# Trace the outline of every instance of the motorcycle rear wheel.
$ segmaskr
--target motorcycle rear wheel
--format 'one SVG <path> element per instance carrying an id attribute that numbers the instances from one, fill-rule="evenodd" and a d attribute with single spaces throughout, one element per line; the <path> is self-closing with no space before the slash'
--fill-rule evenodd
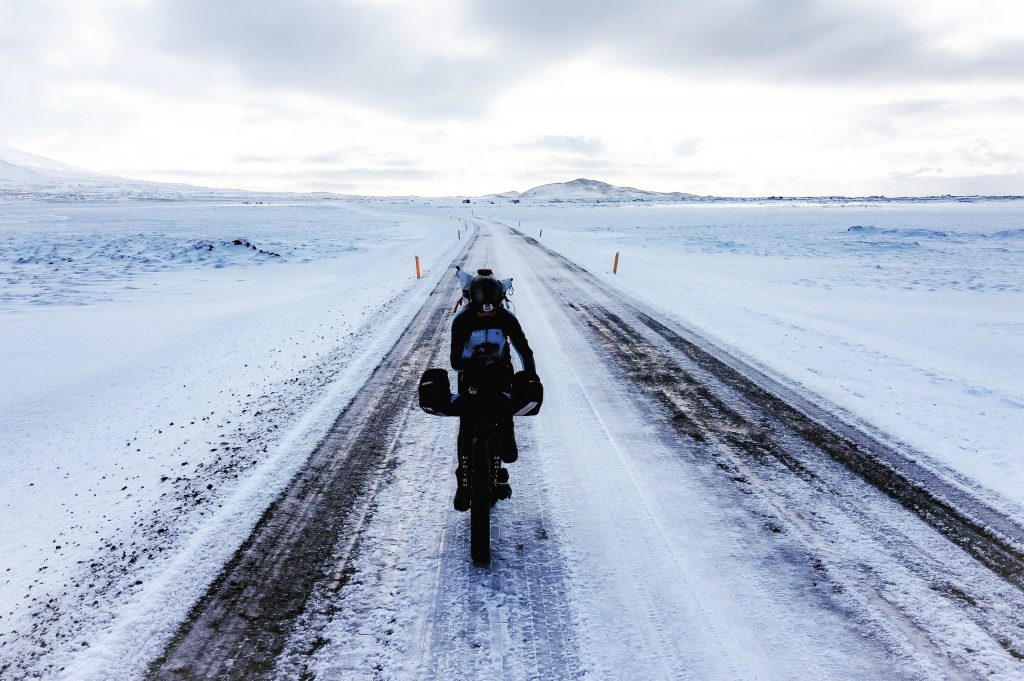
<path id="1" fill-rule="evenodd" d="M 472 493 L 470 511 L 471 535 L 470 539 L 472 560 L 476 563 L 485 565 L 490 563 L 490 530 L 491 486 L 491 463 L 493 459 L 491 452 L 492 443 L 488 437 L 474 437 L 472 443 L 471 457 L 472 473 Z"/>

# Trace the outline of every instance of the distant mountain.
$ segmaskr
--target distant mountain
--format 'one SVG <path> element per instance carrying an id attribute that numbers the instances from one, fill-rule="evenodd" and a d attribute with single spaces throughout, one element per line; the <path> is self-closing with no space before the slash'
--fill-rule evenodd
<path id="1" fill-rule="evenodd" d="M 210 189 L 189 185 L 136 180 L 101 174 L 61 163 L 48 158 L 27 153 L 0 145 L 0 200 L 59 201 L 93 200 L 98 201 L 125 200 L 252 200 L 259 195 L 239 190 Z"/>
<path id="2" fill-rule="evenodd" d="M 580 178 L 567 182 L 546 184 L 521 192 L 507 192 L 496 196 L 504 198 L 545 200 L 552 201 L 597 200 L 622 201 L 656 200 L 663 201 L 698 199 L 698 195 L 679 192 L 664 193 L 617 186 L 595 180 Z"/>
<path id="3" fill-rule="evenodd" d="M 0 145 L 0 183 L 7 184 L 44 186 L 59 183 L 103 183 L 117 180 L 117 178 L 102 175 L 39 156 Z"/>

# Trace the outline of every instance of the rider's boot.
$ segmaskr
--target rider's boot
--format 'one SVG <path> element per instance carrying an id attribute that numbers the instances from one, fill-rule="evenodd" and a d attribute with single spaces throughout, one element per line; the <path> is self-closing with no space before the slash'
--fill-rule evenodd
<path id="1" fill-rule="evenodd" d="M 500 430 L 500 434 L 501 452 L 500 457 L 503 463 L 514 463 L 518 458 L 518 449 L 516 444 L 512 417 L 508 417 L 507 421 L 503 424 Z"/>
<path id="2" fill-rule="evenodd" d="M 512 495 L 512 489 L 508 482 L 509 478 L 509 472 L 507 468 L 499 467 L 496 473 L 496 481 L 492 488 L 492 504 L 500 500 L 509 499 Z"/>
<path id="3" fill-rule="evenodd" d="M 511 498 L 512 494 L 511 486 L 507 483 L 496 483 L 492 489 L 492 503 L 494 502 Z"/>
<path id="4" fill-rule="evenodd" d="M 456 491 L 453 502 L 454 509 L 457 511 L 462 512 L 469 510 L 471 503 L 471 490 L 467 487 L 459 486 Z"/>

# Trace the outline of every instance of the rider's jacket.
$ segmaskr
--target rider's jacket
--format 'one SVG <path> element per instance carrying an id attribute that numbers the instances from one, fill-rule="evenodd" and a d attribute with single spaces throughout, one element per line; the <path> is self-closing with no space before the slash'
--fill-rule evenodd
<path id="1" fill-rule="evenodd" d="M 452 325 L 451 364 L 454 369 L 461 371 L 469 369 L 499 365 L 511 367 L 510 341 L 519 355 L 527 372 L 536 373 L 532 351 L 516 317 L 500 305 L 493 316 L 478 316 L 476 306 L 470 304 L 455 316 Z"/>

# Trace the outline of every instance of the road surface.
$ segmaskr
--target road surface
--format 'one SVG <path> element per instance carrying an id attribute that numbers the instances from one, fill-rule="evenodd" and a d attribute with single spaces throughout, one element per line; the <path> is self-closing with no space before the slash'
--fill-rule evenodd
<path id="1" fill-rule="evenodd" d="M 447 365 L 449 315 L 459 293 L 454 277 L 442 283 L 285 493 L 270 509 L 149 671 L 153 679 L 260 678 L 384 679 L 401 678 L 546 679 L 1020 679 L 1024 671 L 1024 530 L 985 502 L 985 493 L 930 470 L 887 439 L 840 420 L 821 401 L 775 380 L 623 295 L 529 237 L 498 223 L 475 219 L 473 235 L 455 261 L 516 278 L 512 302 L 535 351 L 547 396 L 541 416 L 517 420 L 520 460 L 510 466 L 514 495 L 493 512 L 491 567 L 474 566 L 468 556 L 468 516 L 451 510 L 456 420 L 426 416 L 415 407 L 415 386 L 423 368 Z"/>

